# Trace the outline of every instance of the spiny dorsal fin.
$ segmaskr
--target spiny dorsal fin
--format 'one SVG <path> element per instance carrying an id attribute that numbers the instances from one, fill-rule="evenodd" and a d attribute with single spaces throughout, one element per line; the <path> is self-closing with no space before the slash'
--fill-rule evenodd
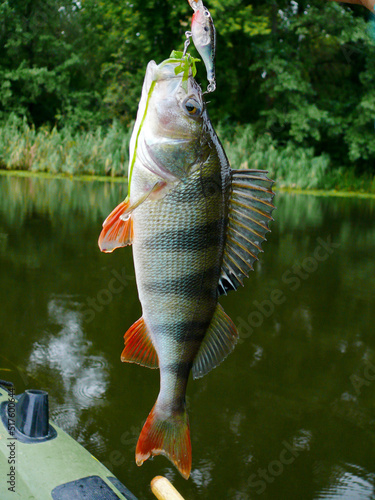
<path id="1" fill-rule="evenodd" d="M 238 333 L 234 324 L 227 314 L 224 311 L 220 304 L 218 304 L 208 330 L 203 340 L 193 365 L 192 372 L 194 379 L 202 377 L 221 363 L 234 348 L 238 338 Z"/>
<path id="2" fill-rule="evenodd" d="M 106 219 L 103 223 L 103 228 L 99 237 L 98 244 L 101 251 L 106 253 L 110 253 L 117 248 L 132 244 L 133 233 L 131 216 L 126 218 L 122 218 L 129 208 L 129 202 L 125 200 L 116 207 Z"/>
<path id="3" fill-rule="evenodd" d="M 158 357 L 145 323 L 143 317 L 142 317 L 134 323 L 124 335 L 125 343 L 125 347 L 121 356 L 121 361 L 126 362 L 136 363 L 149 368 L 158 368 Z"/>
<path id="4" fill-rule="evenodd" d="M 272 189 L 273 181 L 267 178 L 266 171 L 256 170 L 232 170 L 232 191 L 229 209 L 229 218 L 223 262 L 222 271 L 218 287 L 219 294 L 225 294 L 230 290 L 236 290 L 243 282 L 243 278 L 248 276 L 248 272 L 253 269 L 253 264 L 258 258 L 258 254 L 263 251 L 261 247 L 262 242 L 266 241 L 265 234 L 270 231 L 268 225 L 273 219 L 271 215 L 275 207 L 272 203 L 274 195 Z"/>

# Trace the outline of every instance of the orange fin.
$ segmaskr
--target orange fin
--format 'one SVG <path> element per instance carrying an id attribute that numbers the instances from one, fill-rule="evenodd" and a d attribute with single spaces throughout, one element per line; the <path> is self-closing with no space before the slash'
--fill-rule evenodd
<path id="1" fill-rule="evenodd" d="M 165 415 L 159 415 L 156 404 L 151 411 L 143 428 L 139 437 L 136 449 L 136 462 L 139 467 L 141 464 L 151 456 L 160 455 L 164 455 L 174 464 L 185 479 L 189 478 L 191 469 L 192 461 L 191 445 L 188 418 L 185 408 L 180 412 L 166 418 Z"/>
<path id="2" fill-rule="evenodd" d="M 121 361 L 126 362 L 136 363 L 149 368 L 158 368 L 158 357 L 143 317 L 142 317 L 134 323 L 125 334 L 124 338 L 125 340 L 125 347 L 121 356 Z"/>
<path id="3" fill-rule="evenodd" d="M 132 225 L 132 220 L 130 214 L 124 221 L 122 217 L 129 208 L 129 202 L 125 200 L 116 207 L 106 219 L 103 224 L 103 228 L 99 237 L 98 244 L 101 251 L 106 253 L 110 253 L 117 248 L 129 245 L 132 243 L 133 234 Z"/>

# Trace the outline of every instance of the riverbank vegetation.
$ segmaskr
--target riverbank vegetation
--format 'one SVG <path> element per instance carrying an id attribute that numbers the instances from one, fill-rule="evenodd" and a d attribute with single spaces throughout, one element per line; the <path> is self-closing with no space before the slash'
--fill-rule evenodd
<path id="1" fill-rule="evenodd" d="M 109 127 L 98 127 L 92 130 L 76 130 L 69 126 L 50 129 L 46 126 L 36 129 L 28 124 L 26 120 L 12 115 L 0 128 L 0 169 L 84 176 L 108 176 L 112 178 L 127 177 L 128 151 L 132 127 L 126 127 L 116 121 Z M 277 180 L 278 187 L 288 187 L 306 189 L 336 189 L 361 192 L 375 193 L 375 181 L 373 176 L 364 174 L 357 176 L 354 168 L 331 168 L 329 155 L 315 156 L 313 148 L 297 147 L 290 142 L 282 146 L 268 133 L 257 137 L 252 125 L 230 127 L 219 123 L 217 131 L 233 168 L 256 168 L 268 170 L 270 177 Z"/>
<path id="2" fill-rule="evenodd" d="M 217 65 L 218 89 L 209 98 L 209 112 L 233 167 L 267 169 L 279 185 L 313 189 L 340 189 L 375 192 L 375 89 L 375 67 L 374 18 L 363 7 L 318 0 L 306 1 L 240 0 L 207 0 L 218 34 Z M 86 175 L 126 176 L 129 139 L 138 103 L 146 64 L 151 58 L 159 62 L 167 57 L 172 49 L 181 48 L 192 12 L 187 2 L 181 1 L 172 6 L 168 0 L 135 0 L 131 3 L 93 0 L 27 0 L 15 2 L 0 1 L 0 168 Z M 204 88 L 206 84 L 204 69 L 201 63 L 196 76 Z"/>

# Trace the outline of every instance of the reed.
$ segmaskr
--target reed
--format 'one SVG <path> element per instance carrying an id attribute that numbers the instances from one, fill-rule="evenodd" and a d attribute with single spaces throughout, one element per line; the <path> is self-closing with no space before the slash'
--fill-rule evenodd
<path id="1" fill-rule="evenodd" d="M 99 175 L 113 177 L 127 177 L 128 152 L 132 126 L 125 127 L 117 122 L 105 128 L 101 127 L 90 131 L 76 130 L 68 126 L 59 129 L 43 127 L 37 130 L 15 115 L 11 115 L 0 127 L 0 168 L 5 169 L 73 175 Z M 268 170 L 270 177 L 276 180 L 278 186 L 305 189 L 331 189 L 375 193 L 375 177 L 370 174 L 358 176 L 354 167 L 350 168 L 332 168 L 330 157 L 326 154 L 316 155 L 313 148 L 302 148 L 291 142 L 281 145 L 276 142 L 268 130 L 262 133 L 256 132 L 253 125 L 229 125 L 219 124 L 217 131 L 233 168 L 255 168 Z"/>
<path id="2" fill-rule="evenodd" d="M 371 193 L 375 193 L 375 176 L 370 173 L 358 175 L 355 167 L 333 168 L 328 154 L 315 155 L 314 148 L 305 148 L 297 146 L 291 142 L 281 145 L 275 141 L 269 131 L 256 134 L 253 125 L 226 126 L 222 124 L 217 128 L 218 133 L 231 164 L 232 168 L 255 168 L 267 170 L 270 177 L 276 181 L 278 187 L 285 187 L 292 188 L 355 191 Z"/>
<path id="3" fill-rule="evenodd" d="M 125 128 L 116 122 L 105 130 L 101 126 L 92 131 L 75 131 L 68 127 L 60 129 L 43 127 L 37 130 L 25 121 L 12 114 L 0 128 L 0 167 L 13 170 L 25 170 L 73 175 L 90 175 L 125 176 L 127 171 L 129 142 L 131 134 L 131 127 Z"/>

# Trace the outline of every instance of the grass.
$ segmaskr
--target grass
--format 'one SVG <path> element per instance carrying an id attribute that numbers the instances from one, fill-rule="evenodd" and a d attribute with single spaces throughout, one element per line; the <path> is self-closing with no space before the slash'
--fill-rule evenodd
<path id="1" fill-rule="evenodd" d="M 271 178 L 275 179 L 278 187 L 283 188 L 330 190 L 336 190 L 375 193 L 375 176 L 368 175 L 357 176 L 354 167 L 348 168 L 332 168 L 330 158 L 326 153 L 316 157 L 313 148 L 305 148 L 299 147 L 290 142 L 282 146 L 278 145 L 268 132 L 257 137 L 251 125 L 240 125 L 230 129 L 219 124 L 217 131 L 233 168 L 255 168 L 267 170 Z"/>
<path id="2" fill-rule="evenodd" d="M 28 125 L 25 121 L 13 115 L 0 127 L 0 168 L 14 170 L 25 170 L 33 172 L 47 172 L 55 174 L 76 175 L 127 176 L 128 151 L 131 132 L 131 128 L 125 129 L 116 122 L 105 131 L 100 127 L 93 131 L 73 131 L 67 127 L 60 130 L 44 128 L 36 130 Z"/>
<path id="3" fill-rule="evenodd" d="M 51 179 L 68 179 L 72 181 L 94 181 L 127 184 L 128 181 L 127 177 L 118 177 L 98 175 L 94 174 L 86 175 L 85 174 L 81 175 L 80 174 L 74 175 L 66 173 L 62 173 L 42 172 L 26 170 L 20 170 L 0 169 L 0 176 L 11 176 L 44 179 L 42 178 Z"/>
<path id="4" fill-rule="evenodd" d="M 44 128 L 36 130 L 21 119 L 13 115 L 0 126 L 0 169 L 47 173 L 55 175 L 81 177 L 90 176 L 118 179 L 127 178 L 128 152 L 132 127 L 125 128 L 115 121 L 108 129 L 99 128 L 93 131 L 74 131 L 67 127 L 60 130 Z M 336 190 L 375 193 L 375 177 L 370 175 L 358 177 L 354 168 L 345 168 L 333 169 L 328 155 L 315 156 L 313 148 L 300 148 L 291 143 L 281 146 L 267 133 L 257 136 L 252 125 L 227 126 L 219 125 L 217 131 L 233 168 L 256 168 L 268 170 L 270 177 L 276 180 L 278 188 L 287 188 L 317 190 Z"/>

